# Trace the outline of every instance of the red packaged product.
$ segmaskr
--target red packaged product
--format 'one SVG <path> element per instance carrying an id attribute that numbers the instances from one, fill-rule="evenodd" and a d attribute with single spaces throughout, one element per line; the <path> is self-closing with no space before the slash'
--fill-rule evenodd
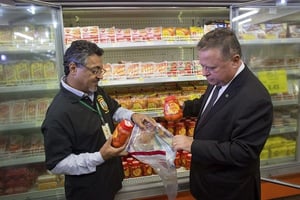
<path id="1" fill-rule="evenodd" d="M 181 119 L 183 117 L 183 113 L 182 108 L 181 108 L 177 98 L 174 96 L 169 96 L 165 98 L 164 109 L 164 116 L 167 121 L 175 121 Z"/>
<path id="2" fill-rule="evenodd" d="M 181 163 L 180 154 L 179 152 L 176 152 L 176 156 L 174 161 L 175 165 L 176 168 L 180 168 L 181 167 Z"/>
<path id="3" fill-rule="evenodd" d="M 124 173 L 125 178 L 129 178 L 130 176 L 130 167 L 128 163 L 129 162 L 124 161 L 122 162 Z"/>
<path id="4" fill-rule="evenodd" d="M 188 171 L 190 169 L 191 163 L 192 154 L 190 153 L 188 153 L 186 159 L 186 165 L 185 167 Z"/>
<path id="5" fill-rule="evenodd" d="M 113 133 L 112 140 L 112 146 L 116 147 L 120 147 L 125 144 L 126 140 L 130 137 L 132 130 L 134 126 L 132 122 L 127 120 L 122 120 L 117 126 Z"/>
<path id="6" fill-rule="evenodd" d="M 132 178 L 133 177 L 138 177 L 142 176 L 142 170 L 140 162 L 135 160 L 135 161 L 132 162 L 131 171 Z"/>

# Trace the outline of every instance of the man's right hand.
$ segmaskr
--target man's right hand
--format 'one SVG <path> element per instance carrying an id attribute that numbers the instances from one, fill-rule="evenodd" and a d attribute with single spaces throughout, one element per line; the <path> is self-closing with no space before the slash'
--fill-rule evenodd
<path id="1" fill-rule="evenodd" d="M 104 160 L 107 160 L 113 157 L 119 156 L 123 156 L 127 155 L 127 152 L 124 151 L 126 147 L 127 143 L 128 145 L 129 137 L 122 147 L 116 148 L 111 145 L 112 141 L 112 137 L 111 135 L 100 149 L 99 152 Z"/>

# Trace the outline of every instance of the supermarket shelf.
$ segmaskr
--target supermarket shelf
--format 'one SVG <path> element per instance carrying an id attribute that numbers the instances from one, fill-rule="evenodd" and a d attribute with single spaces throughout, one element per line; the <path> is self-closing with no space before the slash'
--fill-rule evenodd
<path id="1" fill-rule="evenodd" d="M 190 81 L 205 80 L 207 79 L 203 76 L 199 75 L 200 76 L 187 76 L 169 77 L 162 77 L 144 78 L 142 77 L 134 79 L 130 79 L 112 80 L 103 80 L 99 82 L 99 86 L 117 86 L 117 85 L 121 86 L 125 84 L 126 85 L 133 85 L 144 84 L 157 83 L 175 82 Z"/>
<path id="2" fill-rule="evenodd" d="M 278 39 L 262 39 L 246 40 L 240 40 L 240 44 L 243 45 L 262 45 L 269 44 L 267 45 L 276 44 L 291 44 L 300 43 L 300 39 L 298 38 L 282 38 Z"/>
<path id="3" fill-rule="evenodd" d="M 297 132 L 297 128 L 296 124 L 294 124 L 292 125 L 279 128 L 277 127 L 272 127 L 270 134 L 270 135 L 274 135 L 288 133 L 293 133 Z"/>
<path id="4" fill-rule="evenodd" d="M 23 85 L 9 86 L 4 86 L 6 87 L 0 86 L 0 93 L 10 93 L 25 92 L 40 91 L 51 90 L 55 90 L 59 88 L 59 85 L 57 80 L 53 81 L 50 81 L 46 83 L 35 84 L 35 83 Z"/>
<path id="5" fill-rule="evenodd" d="M 164 41 L 160 40 L 162 41 L 155 41 L 135 42 L 127 42 L 107 43 L 102 43 L 97 45 L 102 48 L 106 50 L 104 51 L 120 49 L 118 50 L 125 49 L 137 49 L 144 48 L 142 49 L 153 48 L 162 48 L 160 47 L 169 48 L 182 48 L 186 47 L 186 48 L 190 47 L 194 47 L 196 46 L 198 41 Z M 67 48 L 71 45 L 66 45 L 66 49 Z"/>
<path id="6" fill-rule="evenodd" d="M 158 175 L 150 175 L 152 176 L 147 176 L 134 178 L 124 179 L 123 183 L 123 187 L 116 196 L 116 200 L 129 200 L 135 198 L 140 198 L 144 196 L 160 195 L 165 194 L 165 190 L 162 181 Z M 54 199 L 58 200 L 60 199 L 64 200 L 64 188 L 61 187 L 53 189 L 45 190 L 41 190 L 33 189 L 25 193 L 16 194 L 10 195 L 0 196 L 0 200 L 25 200 L 32 199 L 30 200 L 50 199 Z M 183 191 L 188 189 L 189 171 L 182 169 L 177 169 L 178 187 L 178 191 Z"/>
<path id="7" fill-rule="evenodd" d="M 42 121 L 36 120 L 38 121 L 25 122 L 15 123 L 1 124 L 0 127 L 0 131 L 7 131 L 14 130 L 18 130 L 23 129 L 21 130 L 27 129 L 40 127 L 42 123 Z"/>
<path id="8" fill-rule="evenodd" d="M 276 106 L 281 106 L 294 105 L 298 105 L 298 100 L 296 99 L 290 99 L 276 100 L 273 99 L 273 105 Z"/>
<path id="9" fill-rule="evenodd" d="M 51 52 L 55 52 L 55 44 L 53 40 L 53 43 L 38 44 L 33 42 L 25 44 L 26 43 L 18 44 L 19 43 L 13 44 L 14 43 L 2 44 L 1 47 L 3 50 L 4 48 L 6 53 L 11 52 L 15 54 L 18 53 L 30 53 Z"/>
<path id="10" fill-rule="evenodd" d="M 167 48 L 183 48 L 194 47 L 197 45 L 198 41 L 170 41 L 166 41 L 160 40 L 162 41 L 156 41 L 134 42 L 126 42 L 108 43 L 104 43 L 98 44 L 99 46 L 107 51 L 107 50 L 126 49 L 137 49 L 141 48 L 145 49 L 150 48 L 162 48 L 160 47 Z M 300 43 L 300 42 L 299 38 L 281 38 L 279 39 L 266 39 L 244 40 L 240 40 L 241 45 L 252 45 L 271 44 L 291 44 Z M 66 49 L 67 48 L 71 45 L 66 45 Z"/>
<path id="11" fill-rule="evenodd" d="M 285 156 L 287 157 L 271 158 L 265 160 L 261 160 L 260 162 L 262 167 L 263 166 L 270 165 L 279 164 L 291 162 L 296 160 L 295 156 Z"/>
<path id="12" fill-rule="evenodd" d="M 39 199 L 47 200 L 47 199 L 51 200 L 52 199 L 59 200 L 59 199 L 63 200 L 65 199 L 64 192 L 64 188 L 62 187 L 60 188 L 51 189 L 45 190 L 41 190 L 33 189 L 25 193 L 15 194 L 3 196 L 0 196 L 0 200 L 17 200 L 15 199 L 22 200 L 41 200 Z"/>
<path id="13" fill-rule="evenodd" d="M 0 167 L 14 166 L 17 165 L 24 165 L 28 164 L 44 162 L 45 160 L 44 152 L 30 156 L 24 156 L 26 157 L 21 156 L 24 154 L 19 154 L 19 156 L 17 157 L 7 157 L 6 159 L 2 159 L 0 153 Z"/>

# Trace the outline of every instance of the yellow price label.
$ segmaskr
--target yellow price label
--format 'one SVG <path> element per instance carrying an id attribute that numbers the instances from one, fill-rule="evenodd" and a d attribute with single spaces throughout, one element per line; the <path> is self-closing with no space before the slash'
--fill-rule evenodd
<path id="1" fill-rule="evenodd" d="M 261 82 L 262 82 L 269 92 L 271 94 L 286 93 L 288 92 L 288 88 L 287 75 L 286 70 L 274 70 L 272 71 L 264 71 L 258 72 L 258 77 Z"/>

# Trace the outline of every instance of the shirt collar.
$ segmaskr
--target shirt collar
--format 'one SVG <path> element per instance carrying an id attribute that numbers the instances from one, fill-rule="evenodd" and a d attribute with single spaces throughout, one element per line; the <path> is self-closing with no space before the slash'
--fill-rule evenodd
<path id="1" fill-rule="evenodd" d="M 61 78 L 61 82 L 62 86 L 63 87 L 67 90 L 76 95 L 80 97 L 84 97 L 88 96 L 91 100 L 92 102 L 94 99 L 94 93 L 90 93 L 88 94 L 76 89 L 72 87 L 66 83 L 66 76 L 64 76 Z"/>

